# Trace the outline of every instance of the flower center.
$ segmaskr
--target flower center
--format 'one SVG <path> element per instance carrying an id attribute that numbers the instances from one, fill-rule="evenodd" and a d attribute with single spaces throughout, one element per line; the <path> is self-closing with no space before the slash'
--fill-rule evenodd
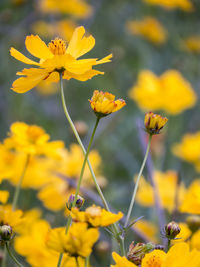
<path id="1" fill-rule="evenodd" d="M 94 206 L 90 207 L 86 209 L 86 213 L 90 215 L 92 217 L 100 216 L 101 214 L 101 209 L 98 207 L 92 207 Z"/>
<path id="2" fill-rule="evenodd" d="M 155 255 L 153 255 L 146 261 L 146 265 L 144 266 L 153 267 L 161 267 L 162 261 L 163 260 L 159 259 L 161 258 Z"/>
<path id="3" fill-rule="evenodd" d="M 56 39 L 51 41 L 48 45 L 49 48 L 51 52 L 55 55 L 64 55 L 66 52 L 66 45 L 65 41 L 64 41 L 61 39 L 56 38 Z"/>

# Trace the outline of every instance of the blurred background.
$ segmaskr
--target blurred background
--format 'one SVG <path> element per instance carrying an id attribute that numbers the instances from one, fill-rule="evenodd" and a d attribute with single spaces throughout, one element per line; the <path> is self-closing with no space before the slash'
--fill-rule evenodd
<path id="1" fill-rule="evenodd" d="M 165 192 L 166 204 L 160 203 L 164 208 L 165 221 L 169 221 L 174 216 L 176 220 L 182 221 L 183 214 L 176 214 L 172 216 L 173 204 L 171 209 L 166 209 L 169 199 L 173 201 L 176 194 L 176 187 L 182 182 L 186 189 L 193 180 L 199 177 L 198 161 L 200 157 L 200 137 L 195 135 L 199 132 L 200 122 L 200 107 L 198 99 L 200 92 L 200 5 L 198 0 L 167 1 L 145 0 L 93 0 L 89 1 L 67 0 L 58 1 L 48 0 L 0 0 L 0 47 L 1 53 L 0 76 L 0 134 L 1 142 L 6 137 L 11 124 L 16 121 L 20 121 L 41 126 L 50 135 L 52 140 L 63 140 L 67 149 L 76 141 L 65 118 L 61 103 L 59 84 L 48 86 L 44 84 L 24 94 L 18 94 L 10 90 L 12 83 L 16 78 L 16 72 L 24 68 L 24 64 L 11 57 L 9 53 L 10 47 L 14 47 L 25 55 L 29 56 L 24 43 L 26 35 L 37 34 L 47 43 L 56 37 L 60 37 L 68 42 L 76 26 L 83 25 L 89 33 L 95 37 L 96 43 L 94 48 L 85 57 L 101 58 L 111 53 L 113 54 L 112 62 L 98 67 L 106 74 L 97 76 L 85 82 L 80 82 L 76 80 L 64 81 L 65 95 L 67 104 L 72 118 L 76 125 L 85 146 L 87 146 L 95 120 L 95 116 L 91 109 L 88 101 L 96 89 L 113 93 L 116 97 L 125 99 L 127 104 L 122 110 L 101 120 L 95 139 L 93 147 L 99 153 L 101 160 L 100 168 L 103 190 L 108 201 L 113 208 L 126 214 L 134 186 L 133 181 L 135 176 L 138 172 L 144 156 L 143 148 L 147 142 L 147 137 L 143 130 L 143 119 L 146 111 L 152 111 L 167 117 L 169 120 L 166 128 L 161 135 L 153 137 L 150 167 L 173 178 L 171 182 L 164 187 L 170 190 Z M 141 191 L 134 209 L 133 218 L 144 216 L 144 220 L 151 222 L 152 239 L 162 242 L 158 227 L 159 222 L 154 203 L 148 204 L 145 193 Z M 55 215 L 54 211 L 43 206 L 42 202 L 37 199 L 37 192 L 33 189 L 24 189 L 24 195 L 20 199 L 20 207 L 26 209 L 32 207 L 39 207 L 43 210 L 44 218 L 48 219 L 54 225 L 64 225 L 62 216 L 63 210 L 56 211 L 57 220 L 52 219 Z M 95 255 L 92 259 L 93 266 L 109 266 L 110 256 L 109 251 L 111 244 L 107 243 L 103 245 L 96 244 Z M 182 137 L 187 133 L 193 134 L 196 139 L 191 143 L 190 150 L 184 146 Z M 131 231 L 129 241 L 136 240 L 141 242 L 141 237 Z M 5 180 L 1 186 L 13 192 L 13 187 Z M 108 234 L 104 230 L 101 241 L 109 241 Z M 146 168 L 144 172 L 145 181 L 150 184 L 148 178 L 149 174 Z M 28 204 L 23 202 L 27 194 L 31 194 Z M 88 200 L 85 205 L 93 202 Z"/>

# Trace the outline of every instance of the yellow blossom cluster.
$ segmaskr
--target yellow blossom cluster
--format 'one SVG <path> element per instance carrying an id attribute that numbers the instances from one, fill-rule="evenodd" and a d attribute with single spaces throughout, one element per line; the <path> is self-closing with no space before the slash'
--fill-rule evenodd
<path id="1" fill-rule="evenodd" d="M 182 45 L 183 49 L 189 52 L 194 53 L 200 53 L 200 36 L 198 35 L 196 36 L 191 36 L 186 38 L 182 41 Z"/>
<path id="2" fill-rule="evenodd" d="M 167 32 L 160 22 L 155 18 L 153 17 L 146 17 L 141 20 L 136 21 L 132 20 L 127 22 L 126 27 L 129 33 L 136 35 L 141 36 L 151 42 L 157 45 L 161 45 L 161 44 L 165 43 L 165 42 L 167 38 Z"/>
<path id="3" fill-rule="evenodd" d="M 163 7 L 170 10 L 178 8 L 183 10 L 184 11 L 190 12 L 194 10 L 194 8 L 192 2 L 189 0 L 144 0 L 147 4 L 156 5 Z"/>
<path id="4" fill-rule="evenodd" d="M 146 110 L 163 110 L 167 113 L 173 115 L 177 115 L 185 110 L 194 106 L 196 102 L 197 97 L 189 82 L 183 78 L 183 77 L 178 71 L 174 70 L 169 70 L 164 73 L 159 77 L 152 72 L 147 70 L 145 70 L 140 72 L 136 85 L 131 88 L 129 92 L 129 97 L 135 101 L 141 109 Z"/>

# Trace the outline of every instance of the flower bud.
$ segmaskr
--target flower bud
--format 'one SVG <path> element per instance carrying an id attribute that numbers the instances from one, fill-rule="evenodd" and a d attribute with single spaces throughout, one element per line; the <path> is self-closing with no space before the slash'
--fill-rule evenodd
<path id="1" fill-rule="evenodd" d="M 74 207 L 78 208 L 79 209 L 83 206 L 84 202 L 84 198 L 83 198 L 79 195 L 78 194 L 76 202 Z M 66 205 L 69 210 L 71 210 L 75 199 L 75 194 L 71 194 L 69 197 L 68 201 Z"/>
<path id="2" fill-rule="evenodd" d="M 186 219 L 186 222 L 192 232 L 193 232 L 197 231 L 200 227 L 200 216 L 194 215 L 190 215 L 192 216 L 188 216 Z"/>
<path id="3" fill-rule="evenodd" d="M 173 239 L 179 234 L 181 230 L 179 226 L 176 222 L 173 221 L 171 222 L 166 225 L 165 226 L 165 236 L 169 239 Z"/>
<path id="4" fill-rule="evenodd" d="M 166 117 L 163 117 L 157 114 L 154 114 L 153 112 L 149 112 L 145 114 L 144 124 L 145 124 L 146 131 L 151 135 L 159 134 L 163 127 L 164 127 L 168 120 Z"/>
<path id="5" fill-rule="evenodd" d="M 146 253 L 148 253 L 155 248 L 155 245 L 151 243 L 143 244 L 145 243 L 140 243 L 134 244 L 134 240 L 130 245 L 129 247 L 129 251 L 127 255 L 128 260 L 132 262 L 137 265 L 140 265 L 142 260 Z"/>
<path id="6" fill-rule="evenodd" d="M 9 241 L 11 239 L 12 235 L 12 230 L 11 226 L 7 225 L 2 225 L 4 226 L 0 226 L 0 240 L 5 241 Z"/>

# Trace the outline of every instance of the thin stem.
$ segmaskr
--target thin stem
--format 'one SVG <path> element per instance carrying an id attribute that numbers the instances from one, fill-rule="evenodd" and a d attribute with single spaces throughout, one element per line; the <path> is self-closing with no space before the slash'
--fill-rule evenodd
<path id="1" fill-rule="evenodd" d="M 67 119 L 78 142 L 85 156 L 86 152 L 86 151 L 84 147 L 77 131 L 70 116 L 66 105 L 64 93 L 63 84 L 62 73 L 60 73 L 60 81 L 61 95 L 62 103 L 65 115 Z M 102 200 L 104 206 L 107 211 L 110 211 L 108 205 L 104 196 L 99 185 L 98 184 L 96 177 L 93 170 L 90 162 L 88 158 L 87 160 L 88 166 L 92 176 L 94 182 L 97 190 Z"/>
<path id="2" fill-rule="evenodd" d="M 144 159 L 142 164 L 138 175 L 137 178 L 133 193 L 131 201 L 127 215 L 126 220 L 124 227 L 125 229 L 128 225 L 129 221 L 133 207 L 134 204 L 137 191 L 140 179 L 141 176 L 147 159 L 150 148 L 151 140 L 152 139 L 152 135 L 149 135 L 149 139 L 148 144 L 145 155 Z"/>
<path id="3" fill-rule="evenodd" d="M 57 265 L 57 267 L 61 266 L 62 259 L 63 257 L 63 253 L 60 253 L 59 259 Z"/>
<path id="4" fill-rule="evenodd" d="M 89 263 L 90 255 L 85 259 L 85 267 L 89 267 Z"/>
<path id="5" fill-rule="evenodd" d="M 12 206 L 12 208 L 13 212 L 16 208 L 20 192 L 22 183 L 23 181 L 23 179 L 25 175 L 25 173 L 27 169 L 28 164 L 29 164 L 30 157 L 29 153 L 26 157 L 26 159 L 25 163 L 24 168 L 21 175 L 17 186 L 14 194 Z"/>
<path id="6" fill-rule="evenodd" d="M 78 257 L 76 257 L 76 263 L 77 267 L 79 267 Z"/>
<path id="7" fill-rule="evenodd" d="M 17 266 L 22 267 L 23 267 L 23 266 L 15 257 L 12 253 L 9 247 L 8 242 L 5 242 L 6 248 L 7 250 L 9 255 L 17 265 Z"/>
<path id="8" fill-rule="evenodd" d="M 168 239 L 167 250 L 168 251 L 170 249 L 171 241 L 172 240 Z"/>

